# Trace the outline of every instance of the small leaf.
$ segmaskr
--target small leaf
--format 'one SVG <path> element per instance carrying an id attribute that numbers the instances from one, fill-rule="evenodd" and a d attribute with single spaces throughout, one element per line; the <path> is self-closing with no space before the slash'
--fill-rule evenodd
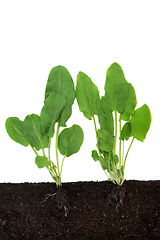
<path id="1" fill-rule="evenodd" d="M 123 127 L 121 133 L 121 140 L 125 141 L 124 140 L 124 139 L 127 140 L 130 138 L 131 134 L 131 123 L 130 122 L 126 122 Z"/>
<path id="2" fill-rule="evenodd" d="M 35 162 L 39 169 L 40 168 L 46 167 L 50 166 L 50 162 L 49 162 L 47 157 L 45 156 L 36 156 L 35 161 Z"/>
<path id="3" fill-rule="evenodd" d="M 84 116 L 90 120 L 91 120 L 94 115 L 98 115 L 99 109 L 100 100 L 98 88 L 86 74 L 82 72 L 79 72 L 77 76 L 77 77 L 76 96 L 79 108 L 82 113 L 83 111 Z"/>
<path id="4" fill-rule="evenodd" d="M 20 120 L 16 117 L 11 117 L 7 118 L 7 119 L 5 123 L 6 130 L 11 139 L 20 144 L 24 146 L 28 146 L 29 144 L 28 140 L 25 137 L 23 131 L 23 121 Z"/>
<path id="5" fill-rule="evenodd" d="M 92 150 L 92 157 L 94 160 L 95 161 L 99 160 L 100 158 L 96 150 Z"/>
<path id="6" fill-rule="evenodd" d="M 100 129 L 97 132 L 99 140 L 98 144 L 100 149 L 103 151 L 109 152 L 113 150 L 114 146 L 114 137 L 108 132 L 104 130 Z"/>
<path id="7" fill-rule="evenodd" d="M 119 159 L 117 155 L 116 154 L 113 156 L 113 160 L 114 164 L 117 164 L 119 161 Z"/>
<path id="8" fill-rule="evenodd" d="M 143 142 L 150 127 L 151 121 L 151 114 L 149 108 L 145 103 L 141 108 L 139 108 L 136 110 L 131 118 L 131 121 L 130 121 L 132 129 L 132 136 L 138 140 Z"/>
<path id="9" fill-rule="evenodd" d="M 82 144 L 84 137 L 83 132 L 80 126 L 76 125 L 73 125 L 72 127 L 64 129 L 60 134 L 58 140 L 58 146 L 59 150 L 62 155 L 66 155 L 68 157 L 73 154 L 78 152 Z"/>
<path id="10" fill-rule="evenodd" d="M 47 135 L 43 135 L 41 131 L 41 125 L 40 118 L 39 116 L 35 114 L 30 114 L 32 115 L 27 115 L 25 119 L 24 120 L 23 125 L 23 129 L 24 135 L 32 147 L 35 147 L 37 151 L 38 150 L 43 149 L 48 147 L 48 139 Z"/>
<path id="11" fill-rule="evenodd" d="M 44 104 L 43 108 L 42 108 L 40 116 L 41 120 L 41 124 L 42 132 L 44 135 L 46 132 L 49 137 L 53 137 L 54 131 L 54 127 L 56 122 L 60 115 L 62 110 L 66 104 L 66 102 L 65 97 L 61 94 L 59 94 L 55 92 L 51 92 L 50 94 L 45 101 Z"/>

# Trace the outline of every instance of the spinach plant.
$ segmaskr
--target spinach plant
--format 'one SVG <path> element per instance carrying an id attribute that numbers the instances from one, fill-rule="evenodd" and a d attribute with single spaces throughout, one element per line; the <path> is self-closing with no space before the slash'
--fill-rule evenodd
<path id="1" fill-rule="evenodd" d="M 70 74 L 66 68 L 62 66 L 58 66 L 51 69 L 45 91 L 45 96 L 44 105 L 39 116 L 35 114 L 27 115 L 23 121 L 22 121 L 16 117 L 11 117 L 7 118 L 5 125 L 7 132 L 12 140 L 24 146 L 30 145 L 36 155 L 35 162 L 39 169 L 40 168 L 46 167 L 56 183 L 57 187 L 59 187 L 62 185 L 61 180 L 62 169 L 65 157 L 69 157 L 73 154 L 78 152 L 82 144 L 84 136 L 81 127 L 77 125 L 73 125 L 72 127 L 63 129 L 60 134 L 60 127 L 66 127 L 66 121 L 70 118 L 72 111 L 72 107 L 75 97 L 75 92 L 73 80 Z M 55 157 L 56 161 L 52 162 L 50 153 L 51 147 L 51 141 L 55 132 Z M 63 157 L 60 167 L 58 152 L 58 148 Z"/>
<path id="2" fill-rule="evenodd" d="M 114 62 L 108 69 L 106 75 L 106 80 L 104 88 L 106 94 L 100 98 L 98 88 L 86 74 L 82 72 L 78 73 L 77 77 L 76 96 L 79 108 L 86 118 L 93 121 L 96 134 L 97 150 L 92 150 L 92 156 L 95 161 L 99 161 L 102 168 L 108 177 L 109 180 L 116 184 L 121 185 L 124 181 L 124 171 L 127 157 L 134 140 L 136 139 L 143 142 L 150 127 L 151 119 L 151 114 L 148 106 L 145 104 L 141 107 L 135 110 L 136 105 L 137 103 L 135 91 L 132 85 L 126 81 L 124 74 L 120 65 Z M 125 152 L 124 144 L 127 140 L 131 139 L 131 141 L 127 151 Z M 98 130 L 95 115 L 97 115 L 100 127 Z M 119 150 L 117 153 L 117 146 Z"/>

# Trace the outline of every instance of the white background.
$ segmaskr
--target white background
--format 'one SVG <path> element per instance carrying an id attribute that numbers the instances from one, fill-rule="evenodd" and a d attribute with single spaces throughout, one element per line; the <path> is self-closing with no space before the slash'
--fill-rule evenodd
<path id="1" fill-rule="evenodd" d="M 126 169 L 126 179 L 149 180 L 160 180 L 159 133 L 160 135 L 159 112 L 160 95 L 159 91 L 160 87 L 159 83 L 160 77 L 159 71 L 160 67 L 160 36 L 159 32 L 160 26 L 159 1 L 136 0 L 132 1 L 98 0 L 72 1 L 52 0 L 38 1 L 34 0 L 22 1 L 6 1 L 0 1 L 0 102 L 1 106 L 0 129 L 0 182 L 41 182 L 48 181 L 52 182 L 52 178 L 46 169 L 38 169 L 34 162 L 35 155 L 30 147 L 24 147 L 11 140 L 5 130 L 5 119 L 14 115 L 23 121 L 27 114 L 39 114 L 43 104 L 45 87 L 50 70 L 57 65 L 63 65 L 69 70 L 76 85 L 76 77 L 79 71 L 85 72 L 99 88 L 101 97 L 104 92 L 104 86 L 107 68 L 114 62 L 120 63 L 126 78 L 134 86 L 137 97 L 137 108 L 145 103 L 149 106 L 152 116 L 151 127 L 143 144 L 135 140 L 127 158 Z M 67 123 L 69 128 L 73 123 L 81 125 L 84 131 L 84 142 L 80 151 L 69 158 L 65 159 L 62 177 L 62 182 L 79 181 L 100 181 L 108 179 L 98 163 L 92 160 L 91 151 L 96 148 L 95 135 L 93 122 L 88 120 L 78 111 L 77 104 L 75 99 L 72 118 Z M 52 161 L 55 157 L 54 146 L 52 143 Z"/>

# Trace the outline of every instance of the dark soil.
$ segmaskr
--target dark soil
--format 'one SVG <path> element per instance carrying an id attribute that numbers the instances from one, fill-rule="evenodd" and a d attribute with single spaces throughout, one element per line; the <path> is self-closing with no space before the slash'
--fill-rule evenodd
<path id="1" fill-rule="evenodd" d="M 88 239 L 92 240 L 97 239 L 101 240 L 120 239 L 126 240 L 137 239 L 160 239 L 160 181 L 125 181 L 122 187 L 117 187 L 108 180 L 103 182 L 87 182 L 63 183 L 63 188 L 57 192 L 56 183 L 23 183 L 19 184 L 3 183 L 0 184 L 0 240 L 20 239 L 18 240 L 29 239 L 33 240 L 40 239 L 47 240 Z"/>

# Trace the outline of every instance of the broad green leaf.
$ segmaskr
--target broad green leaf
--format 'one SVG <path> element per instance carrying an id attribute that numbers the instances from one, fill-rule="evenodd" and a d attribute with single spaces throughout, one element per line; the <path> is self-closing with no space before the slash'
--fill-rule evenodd
<path id="1" fill-rule="evenodd" d="M 61 94 L 65 97 L 66 103 L 66 108 L 63 109 L 61 114 L 58 120 L 59 121 L 59 125 L 64 127 L 66 126 L 66 122 L 69 118 L 71 115 L 71 111 L 72 113 L 71 107 L 74 101 L 75 97 L 74 83 L 72 78 L 68 70 L 64 67 L 59 65 L 59 66 L 54 67 L 50 72 L 47 83 L 45 93 L 45 99 L 48 97 L 50 93 L 54 91 L 55 92 Z"/>
<path id="2" fill-rule="evenodd" d="M 125 101 L 125 103 L 123 111 L 121 115 L 121 119 L 125 121 L 128 121 L 129 120 L 131 115 L 133 115 L 134 111 L 135 108 L 137 103 L 135 91 L 133 87 L 130 83 L 127 83 L 127 93 Z"/>
<path id="3" fill-rule="evenodd" d="M 23 125 L 23 129 L 24 135 L 32 147 L 35 147 L 37 151 L 38 150 L 43 149 L 48 147 L 48 139 L 47 135 L 43 135 L 41 131 L 41 123 L 40 118 L 39 116 L 35 114 L 30 114 L 32 115 L 27 115 L 25 119 L 24 120 Z"/>
<path id="4" fill-rule="evenodd" d="M 7 119 L 5 123 L 6 130 L 11 139 L 20 144 L 24 146 L 28 146 L 29 144 L 28 140 L 25 137 L 23 131 L 23 121 L 20 120 L 16 117 L 11 117 L 7 118 Z"/>
<path id="5" fill-rule="evenodd" d="M 127 140 L 130 138 L 131 134 L 131 123 L 130 122 L 126 122 L 123 127 L 121 133 L 121 140 L 124 140 L 122 141 Z"/>
<path id="6" fill-rule="evenodd" d="M 100 150 L 108 152 L 112 151 L 114 147 L 114 139 L 113 135 L 106 131 L 101 129 L 100 128 L 97 132 L 98 137 L 99 139 L 98 143 Z"/>
<path id="7" fill-rule="evenodd" d="M 130 121 L 132 129 L 132 136 L 138 140 L 143 142 L 150 127 L 151 121 L 151 114 L 149 108 L 145 103 L 141 108 L 139 108 L 136 110 L 131 118 L 131 121 Z"/>
<path id="8" fill-rule="evenodd" d="M 104 97 L 102 97 L 100 101 L 100 108 L 102 112 L 102 114 L 98 114 L 98 119 L 102 130 L 106 130 L 107 131 L 111 134 L 114 135 L 114 124 L 112 112 L 106 98 Z"/>
<path id="9" fill-rule="evenodd" d="M 58 140 L 58 146 L 59 150 L 62 155 L 66 155 L 68 157 L 73 154 L 78 152 L 82 144 L 84 137 L 83 131 L 82 131 L 81 127 L 77 125 L 73 125 L 73 126 L 69 128 L 65 128 L 60 134 Z"/>
<path id="10" fill-rule="evenodd" d="M 50 166 L 50 162 L 49 162 L 47 157 L 45 156 L 36 156 L 35 161 L 35 162 L 39 169 L 40 168 L 46 167 Z"/>
<path id="11" fill-rule="evenodd" d="M 106 75 L 105 91 L 105 95 L 108 100 L 109 103 L 112 111 L 117 111 L 121 114 L 123 110 L 127 92 L 127 84 L 126 86 L 127 81 L 125 79 L 124 74 L 121 68 L 117 63 L 113 63 L 108 69 Z"/>
<path id="12" fill-rule="evenodd" d="M 49 137 L 53 137 L 54 132 L 54 128 L 55 124 L 59 117 L 63 108 L 65 107 L 66 103 L 65 97 L 61 94 L 59 94 L 55 92 L 51 92 L 50 94 L 45 101 L 44 104 L 43 108 L 42 108 L 40 116 L 41 120 L 41 125 L 42 133 L 45 134 L 46 132 Z"/>
<path id="13" fill-rule="evenodd" d="M 82 72 L 79 72 L 77 76 L 77 77 L 76 96 L 79 108 L 82 113 L 83 111 L 84 116 L 90 120 L 91 120 L 94 115 L 98 115 L 99 109 L 100 100 L 98 88 L 86 74 Z"/>

